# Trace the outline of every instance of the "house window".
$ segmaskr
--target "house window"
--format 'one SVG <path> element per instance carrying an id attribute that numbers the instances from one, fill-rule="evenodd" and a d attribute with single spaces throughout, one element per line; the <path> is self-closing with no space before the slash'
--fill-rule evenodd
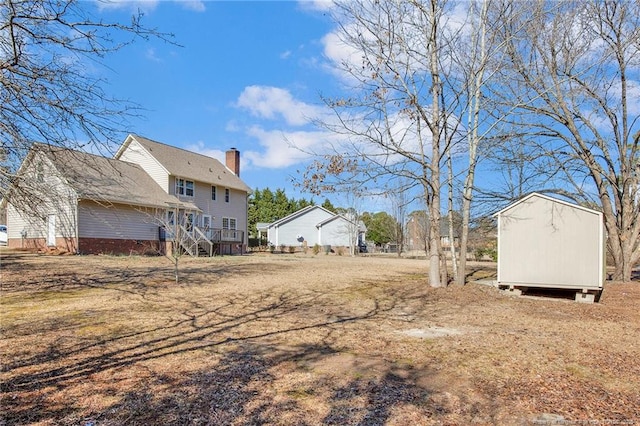
<path id="1" fill-rule="evenodd" d="M 167 213 L 167 223 L 170 225 L 174 225 L 175 223 L 175 212 L 171 210 L 168 210 Z"/>
<path id="2" fill-rule="evenodd" d="M 216 186 L 212 186 L 211 189 L 211 198 L 214 202 L 216 200 L 217 192 Z"/>
<path id="3" fill-rule="evenodd" d="M 222 220 L 222 225 L 223 229 L 237 230 L 236 229 L 236 218 L 229 218 L 223 217 Z"/>
<path id="4" fill-rule="evenodd" d="M 189 180 L 180 179 L 176 179 L 176 192 L 175 190 L 176 195 L 183 195 L 191 197 L 195 196 L 194 195 L 194 182 Z"/>
<path id="5" fill-rule="evenodd" d="M 225 190 L 225 202 L 229 203 L 230 199 L 230 191 L 227 187 Z"/>

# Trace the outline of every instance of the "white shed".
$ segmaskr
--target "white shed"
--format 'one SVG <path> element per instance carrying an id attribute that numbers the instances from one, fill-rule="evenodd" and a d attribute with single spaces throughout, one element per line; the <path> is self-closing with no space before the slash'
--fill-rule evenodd
<path id="1" fill-rule="evenodd" d="M 602 289 L 605 276 L 605 234 L 602 213 L 588 208 L 536 193 L 532 193 L 495 214 L 498 220 L 498 265 L 497 278 L 499 287 L 514 289 L 541 288 L 568 289 L 576 289 L 576 300 L 592 302 Z"/>

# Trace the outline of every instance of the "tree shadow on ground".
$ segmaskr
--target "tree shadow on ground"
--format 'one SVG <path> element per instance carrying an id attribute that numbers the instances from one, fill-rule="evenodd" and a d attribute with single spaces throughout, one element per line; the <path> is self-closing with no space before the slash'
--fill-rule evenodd
<path id="1" fill-rule="evenodd" d="M 434 301 L 438 293 L 418 291 L 412 286 L 396 287 L 367 283 L 347 289 L 335 288 L 291 290 L 211 293 L 220 299 L 202 300 L 189 296 L 189 288 L 199 284 L 180 285 L 177 291 L 163 292 L 148 283 L 149 267 L 118 269 L 107 265 L 73 275 L 63 270 L 50 276 L 53 281 L 43 284 L 64 293 L 69 287 L 121 291 L 144 300 L 139 306 L 152 309 L 169 305 L 172 313 L 111 333 L 101 332 L 85 338 L 78 338 L 79 323 L 61 313 L 49 318 L 27 318 L 10 329 L 13 336 L 33 328 L 35 336 L 63 336 L 42 341 L 25 356 L 15 356 L 3 363 L 0 384 L 2 412 L 0 424 L 25 425 L 35 423 L 87 425 L 188 424 L 339 424 L 372 425 L 383 424 L 408 407 L 423 418 L 447 413 L 446 405 L 430 401 L 431 389 L 418 383 L 418 372 L 407 366 L 391 366 L 382 359 L 379 371 L 371 374 L 346 370 L 344 376 L 330 372 L 313 373 L 312 369 L 329 361 L 333 356 L 351 350 L 342 337 L 347 329 L 361 333 L 374 331 L 379 323 L 393 319 L 397 315 L 418 312 Z M 208 263 L 189 266 L 194 278 L 215 282 L 217 274 L 259 276 L 265 264 L 222 265 L 213 271 Z M 306 376 L 291 388 L 281 383 L 283 369 Z M 91 403 L 66 396 L 85 394 L 99 402 L 100 409 L 93 408 Z M 358 296 L 359 303 L 348 308 L 335 301 Z M 181 368 L 180 362 L 193 359 L 206 362 L 205 368 L 198 365 Z M 310 406 L 319 405 L 323 408 L 310 420 Z M 116 316 L 124 313 L 116 307 L 101 314 Z M 94 325 L 96 319 L 89 316 L 83 324 Z M 175 371 L 158 368 L 167 362 Z M 159 285 L 174 288 L 169 281 Z M 127 283 L 113 288 L 116 282 Z"/>
<path id="2" fill-rule="evenodd" d="M 108 413 L 98 413 L 102 425 L 107 418 L 109 424 L 145 424 L 152 416 L 154 424 L 226 424 L 241 415 L 251 423 L 261 423 L 264 416 L 273 420 L 283 411 L 297 411 L 296 398 L 289 398 L 280 404 L 258 396 L 258 403 L 252 399 L 260 393 L 258 384 L 272 380 L 267 369 L 288 360 L 309 361 L 335 352 L 330 342 L 335 331 L 347 324 L 375 319 L 394 308 L 396 301 L 385 301 L 383 307 L 375 300 L 370 308 L 357 313 L 343 312 L 324 298 L 328 292 L 308 292 L 299 295 L 285 291 L 278 294 L 267 292 L 248 296 L 232 295 L 213 306 L 194 301 L 183 301 L 179 317 L 146 329 L 108 337 L 101 335 L 91 341 L 72 339 L 70 343 L 62 339 L 41 347 L 33 355 L 9 360 L 3 365 L 1 386 L 3 411 L 0 424 L 29 424 L 35 422 L 53 422 L 57 424 L 79 424 L 78 407 L 71 403 L 63 407 L 49 404 L 47 395 L 92 382 L 96 375 L 142 366 L 151 361 L 187 356 L 198 351 L 212 351 L 225 354 L 215 371 L 203 371 L 177 383 L 175 378 L 156 377 L 141 390 L 130 391 L 122 397 L 115 389 L 104 397 L 121 399 Z M 257 343 L 267 339 L 283 337 L 289 333 L 311 332 L 321 335 L 323 345 L 302 345 L 299 350 L 278 356 L 271 355 L 276 351 Z M 74 321 L 66 323 L 57 320 L 31 323 L 41 333 L 57 333 L 62 328 L 68 328 L 67 334 L 74 334 Z M 325 315 L 301 320 L 298 313 L 318 309 Z M 160 386 L 163 379 L 173 391 L 158 394 L 149 389 Z M 245 408 L 249 401 L 261 407 Z M 293 423 L 304 424 L 303 415 Z M 249 383 L 256 385 L 256 390 L 247 389 Z"/>
<path id="3" fill-rule="evenodd" d="M 101 263 L 99 258 L 75 257 L 64 257 L 70 265 L 61 265 L 61 258 L 42 255 L 30 255 L 13 254 L 2 257 L 1 266 L 7 273 L 0 284 L 3 291 L 52 291 L 71 290 L 91 287 L 96 288 L 108 288 L 144 296 L 146 291 L 153 289 L 152 282 L 156 286 L 176 286 L 173 267 L 168 261 L 157 257 L 146 258 L 148 265 L 139 266 L 134 264 L 111 266 L 108 257 Z M 216 283 L 228 276 L 241 277 L 275 273 L 291 267 L 284 264 L 247 263 L 237 264 L 227 264 L 219 259 L 208 258 L 196 263 L 185 261 L 179 271 L 180 279 L 177 286 L 190 286 Z M 82 262 L 88 259 L 95 262 L 89 270 Z M 73 262 L 79 262 L 83 265 L 74 269 Z M 122 283 L 128 284 L 127 288 L 112 285 Z"/>
<path id="4" fill-rule="evenodd" d="M 99 411 L 81 413 L 72 400 L 65 409 L 52 410 L 43 406 L 23 412 L 9 408 L 3 416 L 7 424 L 28 424 L 32 422 L 52 422 L 59 424 L 99 425 L 103 426 L 152 424 L 175 425 L 287 424 L 304 425 L 320 424 L 333 425 L 384 425 L 395 412 L 411 409 L 426 418 L 445 412 L 449 409 L 429 400 L 431 391 L 416 384 L 416 378 L 408 368 L 402 372 L 387 370 L 376 376 L 330 381 L 320 377 L 304 383 L 304 389 L 276 394 L 274 390 L 277 377 L 273 371 L 292 361 L 305 364 L 320 363 L 338 352 L 330 345 L 300 345 L 282 352 L 279 347 L 266 344 L 244 343 L 225 353 L 214 368 L 205 369 L 179 379 L 158 375 L 147 378 L 144 388 L 119 395 L 118 401 Z M 324 405 L 326 414 L 314 419 L 309 416 L 308 405 L 317 403 Z"/>

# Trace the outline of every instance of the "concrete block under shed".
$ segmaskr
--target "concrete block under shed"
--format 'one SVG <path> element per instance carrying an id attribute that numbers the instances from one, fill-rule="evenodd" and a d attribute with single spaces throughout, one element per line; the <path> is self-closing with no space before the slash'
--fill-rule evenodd
<path id="1" fill-rule="evenodd" d="M 585 303 L 593 303 L 595 302 L 596 294 L 594 293 L 590 293 L 576 292 L 575 296 L 575 300 L 576 302 Z"/>

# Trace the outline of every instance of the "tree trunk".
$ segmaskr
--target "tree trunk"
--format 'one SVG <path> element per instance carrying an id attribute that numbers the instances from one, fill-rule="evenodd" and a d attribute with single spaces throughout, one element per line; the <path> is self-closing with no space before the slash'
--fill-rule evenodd
<path id="1" fill-rule="evenodd" d="M 438 25 L 438 0 L 431 0 L 430 9 L 431 26 L 428 43 L 430 56 L 431 94 L 432 102 L 430 120 L 427 120 L 432 139 L 432 150 L 430 170 L 431 176 L 430 184 L 432 197 L 427 203 L 430 215 L 430 286 L 439 287 L 446 285 L 446 280 L 443 281 L 442 276 L 447 270 L 443 272 L 441 258 L 442 254 L 440 238 L 440 222 L 441 218 L 440 209 L 440 163 L 441 155 L 440 148 L 441 136 L 442 114 L 440 101 L 442 92 L 442 85 L 439 72 L 438 43 L 439 38 Z"/>
<path id="2" fill-rule="evenodd" d="M 464 274 L 464 269 L 458 270 L 458 261 L 456 256 L 454 226 L 454 178 L 451 145 L 447 151 L 448 177 L 448 223 L 449 245 L 451 256 L 453 282 L 458 282 L 460 270 Z M 447 127 L 445 124 L 445 132 Z M 445 262 L 445 268 L 446 266 L 446 260 Z"/>

